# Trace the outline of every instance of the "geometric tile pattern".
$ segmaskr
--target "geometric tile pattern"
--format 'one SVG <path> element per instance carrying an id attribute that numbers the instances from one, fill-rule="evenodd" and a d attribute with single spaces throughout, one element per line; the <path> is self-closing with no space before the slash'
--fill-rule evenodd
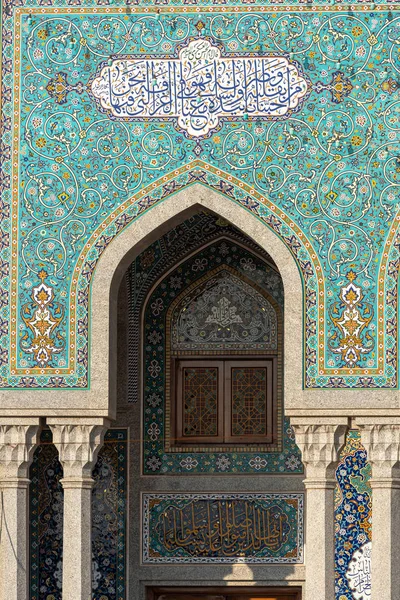
<path id="1" fill-rule="evenodd" d="M 158 494 L 142 493 L 143 531 L 142 537 L 143 551 L 142 559 L 144 564 L 151 563 L 186 563 L 267 563 L 278 564 L 303 562 L 303 494 L 208 494 L 178 493 Z"/>
<path id="2" fill-rule="evenodd" d="M 32 464 L 30 468 L 30 507 L 29 511 L 30 535 L 30 600 L 47 600 L 52 597 L 56 600 L 61 600 L 62 578 L 62 550 L 63 528 L 63 491 L 60 482 L 63 474 L 56 447 L 52 443 L 52 435 L 50 430 L 42 430 L 40 444 L 35 451 Z"/>
<path id="3" fill-rule="evenodd" d="M 126 596 L 127 527 L 128 479 L 128 442 L 126 429 L 111 429 L 106 432 L 104 445 L 100 451 L 93 472 L 95 483 L 92 494 L 92 578 L 92 600 L 125 600 Z"/>
<path id="4" fill-rule="evenodd" d="M 106 432 L 104 444 L 99 453 L 93 476 L 95 482 L 92 494 L 92 580 L 93 600 L 126 600 L 126 576 L 127 470 L 127 429 L 111 429 Z M 63 530 L 63 491 L 60 481 L 63 475 L 56 448 L 52 443 L 52 433 L 45 429 L 41 434 L 40 444 L 35 452 L 30 472 L 31 483 L 30 488 L 30 600 L 62 600 L 62 552 Z"/>
<path id="5" fill-rule="evenodd" d="M 238 203 L 276 233 L 292 251 L 304 282 L 304 387 L 397 387 L 397 287 L 399 252 L 399 78 L 398 71 L 400 18 L 397 4 L 371 6 L 362 2 L 348 8 L 339 3 L 267 2 L 256 4 L 229 0 L 222 5 L 206 0 L 148 3 L 142 0 L 127 5 L 119 0 L 103 7 L 105 0 L 19 0 L 17 5 L 6 0 L 2 30 L 1 158 L 0 171 L 0 385 L 4 388 L 88 388 L 90 384 L 90 284 L 98 258 L 124 228 L 170 195 L 196 182 L 214 189 Z M 204 82 L 188 85 L 184 101 L 190 106 L 190 127 L 181 129 L 174 110 L 166 108 L 158 71 L 145 85 L 147 97 L 165 108 L 160 118 L 109 118 L 92 96 L 92 82 L 101 72 L 108 73 L 127 55 L 132 64 L 172 64 L 191 42 L 218 54 L 218 64 L 243 71 L 245 63 L 258 69 L 257 76 L 232 84 L 232 99 L 249 92 L 246 108 L 215 106 L 220 122 L 204 136 L 191 135 L 188 129 L 197 123 L 206 102 Z M 272 68 L 271 57 L 279 57 L 292 73 L 307 82 L 307 92 L 292 114 L 289 110 L 289 94 L 281 100 L 280 114 L 255 111 L 251 101 L 265 83 L 260 69 Z M 358 335 L 351 335 L 346 317 L 350 309 L 347 287 L 351 282 L 357 302 Z M 46 328 L 37 328 L 38 306 L 44 306 Z M 47 299 L 31 296 L 42 284 L 46 287 Z"/>

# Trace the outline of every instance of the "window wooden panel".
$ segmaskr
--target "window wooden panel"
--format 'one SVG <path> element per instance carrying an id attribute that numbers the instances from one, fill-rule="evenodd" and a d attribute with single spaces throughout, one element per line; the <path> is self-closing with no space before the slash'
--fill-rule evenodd
<path id="1" fill-rule="evenodd" d="M 223 380 L 224 376 L 223 369 L 224 365 L 222 361 L 179 361 L 177 375 L 176 435 L 178 443 L 223 443 Z"/>
<path id="2" fill-rule="evenodd" d="M 274 434 L 276 379 L 277 361 L 276 357 L 235 360 L 223 360 L 199 360 L 195 359 L 175 360 L 175 376 L 171 383 L 175 391 L 175 400 L 172 418 L 175 425 L 175 441 L 176 445 L 220 444 L 239 445 L 256 443 L 269 444 L 274 442 Z"/>
<path id="3" fill-rule="evenodd" d="M 224 441 L 232 443 L 271 443 L 273 439 L 273 398 L 274 376 L 272 359 L 262 361 L 226 361 L 225 366 L 225 424 Z"/>

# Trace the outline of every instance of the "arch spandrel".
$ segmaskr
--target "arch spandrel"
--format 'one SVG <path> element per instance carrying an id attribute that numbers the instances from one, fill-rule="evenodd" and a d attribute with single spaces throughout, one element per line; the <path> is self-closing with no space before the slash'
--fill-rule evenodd
<path id="1" fill-rule="evenodd" d="M 115 294 L 122 277 L 133 258 L 174 224 L 179 222 L 191 211 L 203 207 L 213 212 L 218 207 L 218 214 L 239 228 L 269 253 L 276 264 L 282 277 L 285 293 L 285 344 L 288 349 L 285 356 L 285 382 L 286 407 L 290 414 L 292 402 L 294 412 L 313 410 L 315 393 L 304 390 L 303 335 L 303 322 L 304 292 L 311 291 L 311 298 L 317 298 L 309 286 L 311 280 L 319 283 L 318 297 L 323 297 L 323 278 L 314 276 L 322 271 L 316 254 L 313 250 L 311 255 L 316 262 L 314 268 L 308 249 L 312 247 L 308 239 L 303 245 L 304 235 L 282 211 L 276 217 L 276 208 L 261 196 L 259 202 L 253 189 L 255 199 L 247 195 L 238 202 L 219 191 L 236 183 L 247 191 L 243 183 L 230 176 L 216 184 L 217 192 L 203 183 L 192 183 L 187 186 L 180 186 L 171 195 L 171 189 L 165 186 L 165 176 L 161 183 L 165 192 L 165 198 L 159 197 L 153 202 L 141 192 L 140 198 L 120 206 L 120 211 L 109 224 L 114 230 L 114 235 L 108 235 L 107 224 L 102 224 L 92 237 L 92 246 L 88 243 L 75 270 L 71 297 L 80 299 L 84 307 L 91 307 L 91 355 L 90 390 L 71 394 L 65 405 L 73 411 L 81 410 L 113 412 L 113 375 L 112 356 L 116 341 L 113 334 L 112 308 L 115 301 Z M 358 412 L 351 402 L 343 401 L 343 395 L 339 392 L 325 390 L 324 397 L 327 406 L 334 412 L 345 405 Z M 371 406 L 375 406 L 378 398 L 389 398 L 385 394 L 366 392 L 365 399 L 371 398 Z M 388 408 L 396 408 L 397 400 L 391 395 Z M 277 234 L 282 225 L 287 235 L 285 239 Z M 300 249 L 305 251 L 300 262 L 293 255 L 299 256 Z M 52 397 L 52 392 L 45 390 L 43 398 Z M 9 392 L 10 410 L 15 402 Z M 256 218 L 249 220 L 247 214 L 252 211 Z M 64 405 L 57 393 L 57 403 Z M 315 307 L 315 299 L 307 304 Z M 190 176 L 191 172 L 186 168 L 184 172 Z M 311 355 L 315 354 L 314 349 L 310 347 Z M 110 296 L 103 292 L 110 289 Z M 322 323 L 323 310 L 319 318 Z M 86 352 L 84 360 L 89 359 Z"/>

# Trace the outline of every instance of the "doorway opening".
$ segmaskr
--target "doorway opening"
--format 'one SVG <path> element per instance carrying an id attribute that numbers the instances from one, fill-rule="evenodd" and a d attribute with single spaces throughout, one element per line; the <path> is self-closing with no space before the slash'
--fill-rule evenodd
<path id="1" fill-rule="evenodd" d="M 281 588 L 263 587 L 241 587 L 235 586 L 230 588 L 224 587 L 153 587 L 147 588 L 147 593 L 146 600 L 301 600 L 301 589 L 297 587 L 285 587 Z"/>

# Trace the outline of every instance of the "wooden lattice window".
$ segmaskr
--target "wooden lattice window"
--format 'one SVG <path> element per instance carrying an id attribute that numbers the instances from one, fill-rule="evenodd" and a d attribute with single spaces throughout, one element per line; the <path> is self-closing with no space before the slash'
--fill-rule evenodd
<path id="1" fill-rule="evenodd" d="M 175 365 L 175 440 L 177 445 L 197 443 L 228 444 L 272 443 L 274 434 L 274 398 L 276 387 L 276 357 L 234 360 L 230 357 L 225 359 L 204 360 L 188 359 L 174 361 Z"/>

